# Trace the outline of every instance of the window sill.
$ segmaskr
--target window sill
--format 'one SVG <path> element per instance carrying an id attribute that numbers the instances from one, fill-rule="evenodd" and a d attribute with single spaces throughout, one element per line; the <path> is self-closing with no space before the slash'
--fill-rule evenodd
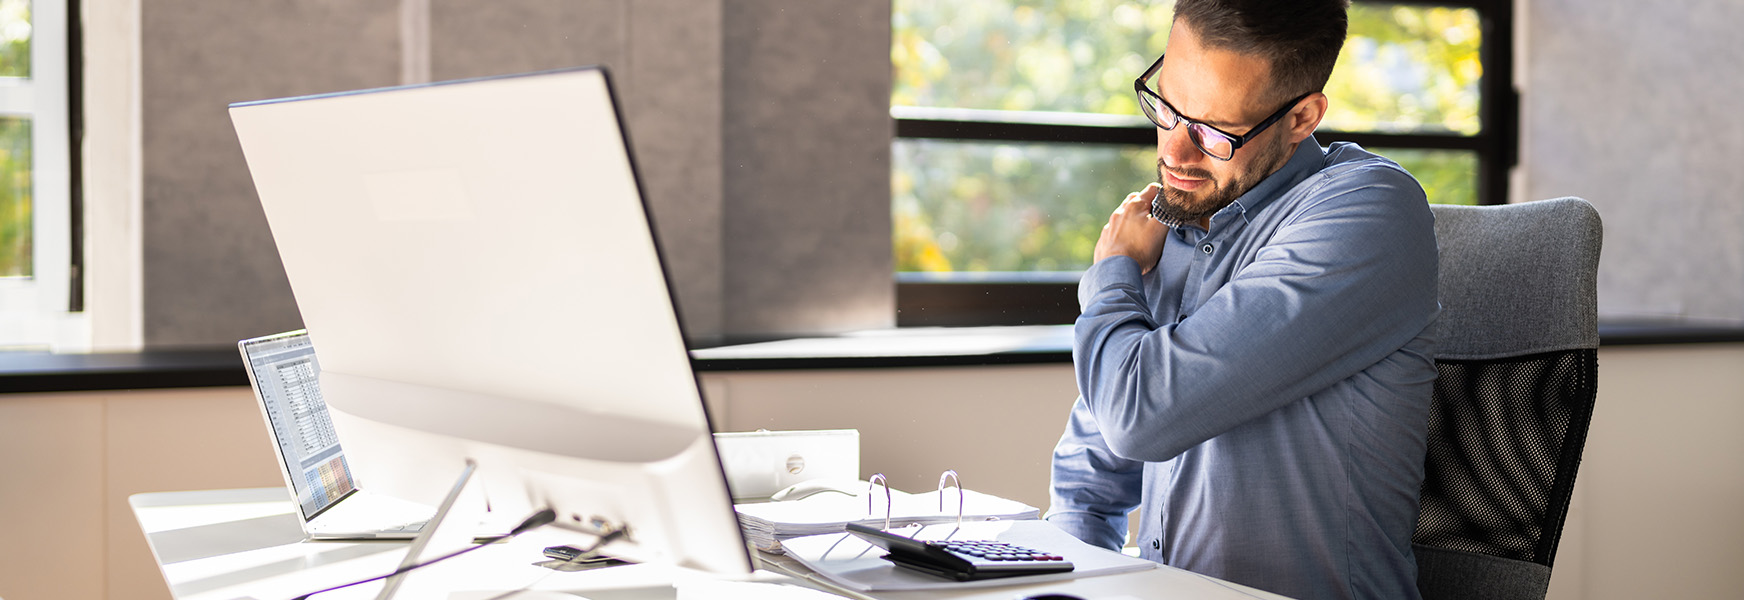
<path id="1" fill-rule="evenodd" d="M 773 370 L 845 369 L 1042 364 L 1071 364 L 1071 325 L 1006 327 L 907 328 L 820 338 L 804 338 L 698 349 L 692 352 L 694 368 L 700 372 Z M 232 386 L 247 386 L 247 377 L 235 348 L 234 347 L 81 354 L 26 352 L 0 353 L 0 390 L 11 393 L 26 393 Z M 1671 321 L 1621 320 L 1600 323 L 1601 347 L 1722 343 L 1744 343 L 1744 324 Z"/>

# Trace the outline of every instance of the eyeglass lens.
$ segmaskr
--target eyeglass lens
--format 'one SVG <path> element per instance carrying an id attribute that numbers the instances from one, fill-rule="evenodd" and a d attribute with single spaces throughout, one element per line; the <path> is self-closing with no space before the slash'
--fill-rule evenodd
<path id="1" fill-rule="evenodd" d="M 1188 131 L 1190 138 L 1200 150 L 1214 157 L 1227 160 L 1233 156 L 1233 141 L 1223 134 L 1198 123 L 1189 123 Z M 1182 118 L 1156 97 L 1145 94 L 1141 105 L 1156 124 L 1167 130 L 1173 130 Z"/>

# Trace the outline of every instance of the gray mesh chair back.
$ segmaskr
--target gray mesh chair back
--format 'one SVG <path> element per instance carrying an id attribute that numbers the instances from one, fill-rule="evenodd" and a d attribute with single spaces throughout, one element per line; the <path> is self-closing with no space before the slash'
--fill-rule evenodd
<path id="1" fill-rule="evenodd" d="M 1438 379 L 1434 388 L 1420 517 L 1412 542 L 1419 566 L 1419 588 L 1426 599 L 1544 598 L 1595 400 L 1597 371 L 1596 274 L 1602 235 L 1600 217 L 1588 202 L 1574 197 L 1518 204 L 1486 207 L 1433 206 L 1440 255 L 1439 268 Z"/>

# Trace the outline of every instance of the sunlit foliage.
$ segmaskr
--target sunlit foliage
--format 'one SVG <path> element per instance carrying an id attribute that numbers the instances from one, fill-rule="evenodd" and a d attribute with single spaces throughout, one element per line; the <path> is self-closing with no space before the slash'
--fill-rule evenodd
<path id="1" fill-rule="evenodd" d="M 893 233 L 898 271 L 1066 271 L 1087 268 L 1096 237 L 1109 212 L 1128 193 L 1155 179 L 1155 148 L 1074 144 L 1018 144 L 900 140 L 893 146 Z M 1142 124 L 1131 83 L 1166 46 L 1172 3 L 1111 0 L 893 0 L 893 107 L 930 107 L 1017 111 L 1098 113 L 1127 116 Z M 1331 130 L 1471 135 L 1478 132 L 1481 26 L 1474 10 L 1359 2 L 1350 10 L 1350 35 L 1327 91 L 1333 107 L 1322 127 Z M 1375 148 L 1416 174 L 1433 202 L 1475 204 L 1476 156 L 1471 152 Z"/>
<path id="2" fill-rule="evenodd" d="M 28 276 L 32 274 L 32 241 L 31 164 L 31 121 L 23 118 L 0 118 L 0 277 Z"/>
<path id="3" fill-rule="evenodd" d="M 31 180 L 32 161 L 31 140 L 31 121 L 26 118 L 0 117 L 0 277 L 18 277 L 32 275 L 32 248 L 33 230 Z M 29 76 L 31 59 L 30 0 L 0 0 L 0 78 Z"/>

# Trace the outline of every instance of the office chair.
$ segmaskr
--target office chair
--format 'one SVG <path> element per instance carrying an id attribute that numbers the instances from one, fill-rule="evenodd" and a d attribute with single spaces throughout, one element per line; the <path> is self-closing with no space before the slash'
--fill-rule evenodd
<path id="1" fill-rule="evenodd" d="M 1597 363 L 1596 274 L 1602 236 L 1601 220 L 1593 206 L 1577 197 L 1509 205 L 1474 207 L 1432 205 L 1439 250 L 1438 379 L 1434 387 L 1420 516 L 1412 541 L 1419 568 L 1418 586 L 1425 599 L 1542 599 L 1547 593 L 1551 568 L 1564 523 L 1596 395 Z"/>

